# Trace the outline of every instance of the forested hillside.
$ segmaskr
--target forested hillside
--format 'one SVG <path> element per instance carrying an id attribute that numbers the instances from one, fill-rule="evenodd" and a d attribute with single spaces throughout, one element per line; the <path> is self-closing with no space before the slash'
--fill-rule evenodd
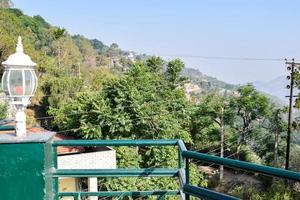
<path id="1" fill-rule="evenodd" d="M 39 80 L 39 85 L 37 94 L 33 101 L 35 105 L 34 108 L 37 112 L 35 113 L 37 117 L 46 116 L 48 107 L 58 107 L 61 102 L 67 102 L 78 92 L 89 89 L 97 89 L 101 88 L 102 82 L 108 79 L 114 78 L 121 71 L 125 71 L 135 58 L 130 52 L 120 50 L 117 44 L 105 45 L 100 41 L 96 39 L 91 40 L 79 35 L 72 36 L 63 28 L 56 27 L 49 24 L 40 16 L 36 16 L 30 17 L 23 14 L 21 10 L 15 9 L 0 9 L 0 62 L 4 61 L 8 56 L 15 51 L 15 46 L 18 35 L 23 36 L 23 44 L 27 52 L 37 63 L 37 69 Z"/>
<path id="2" fill-rule="evenodd" d="M 34 125 L 38 124 L 48 129 L 78 138 L 91 139 L 183 139 L 190 149 L 220 156 L 220 139 L 224 136 L 224 157 L 237 159 L 262 164 L 279 167 L 284 166 L 284 156 L 286 124 L 285 115 L 286 109 L 276 106 L 264 95 L 259 92 L 251 85 L 236 87 L 211 78 L 191 69 L 185 69 L 184 63 L 177 58 L 168 62 L 158 57 L 136 55 L 132 52 L 121 50 L 117 44 L 106 45 L 97 39 L 89 39 L 80 35 L 71 35 L 63 27 L 56 27 L 48 23 L 40 16 L 26 16 L 21 10 L 15 9 L 1 8 L 0 13 L 0 62 L 4 61 L 14 51 L 18 34 L 22 36 L 25 51 L 37 64 L 37 72 L 39 80 L 38 92 L 32 100 L 32 105 L 27 111 L 29 118 L 28 122 Z M 247 199 L 299 199 L 299 194 L 294 187 L 294 182 L 286 186 L 279 181 L 249 173 L 248 175 L 262 182 L 264 187 L 257 186 L 250 183 L 229 183 L 221 181 L 213 182 L 214 178 L 207 176 L 198 169 L 203 163 L 193 163 L 191 171 L 192 183 L 199 186 L 211 187 L 218 185 L 220 190 Z M 117 149 L 118 167 L 170 167 L 177 165 L 176 158 L 178 152 L 172 148 L 137 148 L 121 147 Z M 177 183 L 168 179 L 148 179 L 141 183 L 134 178 L 101 180 L 102 190 L 134 190 L 175 189 Z M 187 77 L 193 83 L 200 85 L 205 92 L 199 96 L 200 100 L 196 103 L 187 99 L 185 95 L 184 85 L 188 82 Z M 292 168 L 296 170 L 299 165 L 299 149 L 293 145 L 292 158 Z M 230 96 L 219 92 L 218 88 L 234 90 Z M 217 176 L 224 172 L 218 171 Z"/>
<path id="3" fill-rule="evenodd" d="M 188 80 L 192 83 L 197 84 L 198 86 L 204 90 L 208 91 L 215 90 L 232 90 L 237 88 L 237 86 L 230 84 L 224 82 L 210 76 L 208 76 L 200 72 L 199 70 L 191 68 L 185 68 L 182 73 L 183 76 L 188 78 Z"/>

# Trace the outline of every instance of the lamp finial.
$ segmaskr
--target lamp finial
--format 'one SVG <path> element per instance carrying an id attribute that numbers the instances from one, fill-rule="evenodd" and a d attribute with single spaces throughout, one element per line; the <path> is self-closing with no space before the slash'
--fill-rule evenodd
<path id="1" fill-rule="evenodd" d="M 16 46 L 16 52 L 19 53 L 23 53 L 23 50 L 22 39 L 20 35 L 18 38 L 17 48 Z"/>

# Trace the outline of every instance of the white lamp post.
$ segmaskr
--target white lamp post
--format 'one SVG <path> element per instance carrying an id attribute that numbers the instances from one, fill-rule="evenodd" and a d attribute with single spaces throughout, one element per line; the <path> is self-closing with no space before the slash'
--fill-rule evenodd
<path id="1" fill-rule="evenodd" d="M 12 104 L 16 106 L 17 111 L 16 116 L 16 136 L 21 137 L 26 136 L 26 116 L 24 111 L 27 105 L 30 103 L 29 100 L 34 94 L 36 90 L 37 86 L 37 77 L 35 73 L 35 69 L 36 63 L 34 63 L 28 55 L 24 54 L 21 38 L 19 35 L 17 46 L 16 49 L 16 53 L 9 56 L 7 60 L 1 63 L 5 67 L 2 79 L 2 89 L 8 96 L 9 100 Z"/>

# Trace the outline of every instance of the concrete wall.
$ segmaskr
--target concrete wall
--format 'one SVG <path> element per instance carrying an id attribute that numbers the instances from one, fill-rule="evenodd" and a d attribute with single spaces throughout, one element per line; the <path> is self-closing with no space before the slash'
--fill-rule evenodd
<path id="1" fill-rule="evenodd" d="M 58 157 L 58 169 L 115 169 L 116 167 L 116 154 L 115 150 L 108 148 L 105 150 L 95 152 L 81 153 L 76 154 L 62 155 Z"/>

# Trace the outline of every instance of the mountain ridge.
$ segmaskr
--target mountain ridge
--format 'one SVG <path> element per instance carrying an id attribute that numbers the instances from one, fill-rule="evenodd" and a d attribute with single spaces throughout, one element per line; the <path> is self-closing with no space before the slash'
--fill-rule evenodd
<path id="1" fill-rule="evenodd" d="M 184 68 L 182 72 L 182 76 L 186 77 L 190 82 L 199 86 L 200 88 L 210 90 L 220 89 L 231 90 L 237 88 L 237 85 L 230 84 L 223 81 L 217 79 L 217 78 L 207 75 L 203 73 L 199 70 L 194 68 Z"/>
<path id="2" fill-rule="evenodd" d="M 280 76 L 268 81 L 257 81 L 253 82 L 253 84 L 257 89 L 261 91 L 269 94 L 278 98 L 286 104 L 288 103 L 288 98 L 285 97 L 288 95 L 289 91 L 286 87 L 289 83 L 285 76 Z M 297 90 L 294 92 L 297 93 Z"/>

